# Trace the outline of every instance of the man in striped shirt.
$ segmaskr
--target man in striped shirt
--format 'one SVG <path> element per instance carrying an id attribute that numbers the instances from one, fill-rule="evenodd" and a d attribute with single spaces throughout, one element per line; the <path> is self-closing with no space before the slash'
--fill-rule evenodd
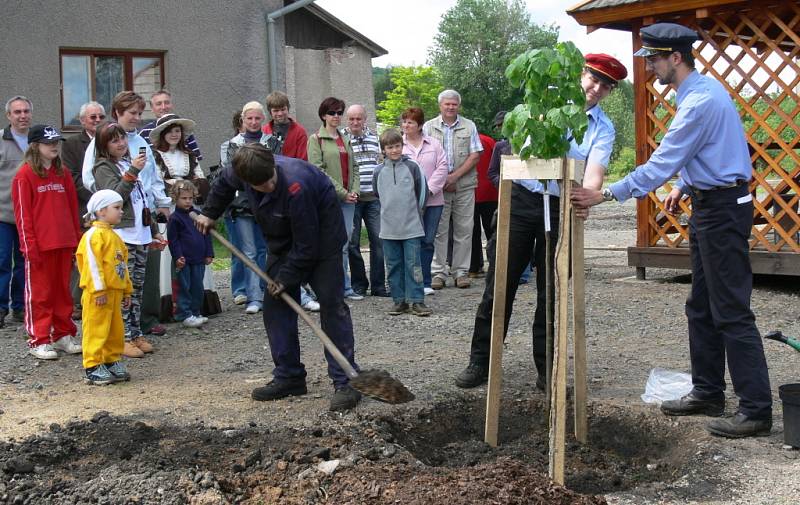
<path id="1" fill-rule="evenodd" d="M 354 155 L 354 160 L 359 169 L 360 181 L 360 192 L 354 215 L 354 224 L 349 246 L 349 259 L 352 289 L 363 296 L 370 286 L 372 296 L 389 297 L 386 289 L 384 260 L 382 242 L 379 237 L 380 229 L 380 202 L 374 194 L 372 184 L 374 171 L 382 160 L 378 137 L 366 126 L 366 110 L 362 105 L 354 104 L 347 109 L 348 126 L 344 131 L 349 136 Z M 367 229 L 370 248 L 370 276 L 367 280 L 365 265 L 360 251 L 361 223 L 362 219 Z"/>

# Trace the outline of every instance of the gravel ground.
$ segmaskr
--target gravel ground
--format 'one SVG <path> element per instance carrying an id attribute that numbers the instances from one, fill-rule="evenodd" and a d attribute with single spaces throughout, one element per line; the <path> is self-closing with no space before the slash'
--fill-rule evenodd
<path id="1" fill-rule="evenodd" d="M 640 400 L 649 371 L 655 367 L 688 371 L 688 348 L 683 304 L 689 288 L 687 271 L 648 269 L 648 281 L 635 281 L 623 250 L 586 251 L 586 290 L 591 429 L 589 445 L 584 448 L 568 439 L 567 486 L 585 496 L 546 483 L 546 424 L 542 415 L 542 395 L 535 392 L 530 337 L 535 290 L 531 285 L 520 288 L 504 355 L 504 394 L 499 449 L 490 449 L 481 443 L 485 387 L 465 392 L 453 386 L 453 378 L 466 363 L 474 315 L 483 282 L 463 291 L 449 287 L 427 300 L 435 313 L 429 318 L 387 316 L 390 299 L 370 297 L 351 304 L 360 366 L 387 370 L 416 394 L 417 400 L 404 406 L 391 406 L 367 399 L 353 412 L 343 415 L 326 413 L 331 391 L 319 342 L 310 330 L 301 327 L 301 343 L 308 372 L 309 395 L 267 404 L 250 401 L 249 391 L 269 380 L 271 365 L 260 316 L 248 316 L 221 291 L 226 312 L 213 318 L 203 331 L 171 325 L 169 335 L 155 340 L 157 353 L 129 364 L 133 381 L 108 387 L 88 387 L 82 383 L 79 356 L 43 363 L 27 355 L 19 328 L 0 329 L 5 351 L 0 357 L 0 503 L 592 503 L 602 503 L 599 493 L 611 504 L 795 504 L 800 496 L 800 451 L 784 447 L 778 385 L 800 381 L 800 354 L 774 341 L 765 342 L 775 402 L 775 422 L 771 435 L 737 442 L 707 436 L 702 418 L 667 419 Z M 752 302 L 762 332 L 777 329 L 800 338 L 800 289 L 796 278 L 758 276 Z M 632 204 L 596 207 L 586 226 L 586 247 L 624 247 L 634 242 L 635 210 Z M 321 473 L 315 464 L 338 459 L 343 466 L 331 475 Z M 217 272 L 218 286 L 228 283 L 224 272 Z M 732 412 L 737 404 L 730 390 L 728 408 Z"/>

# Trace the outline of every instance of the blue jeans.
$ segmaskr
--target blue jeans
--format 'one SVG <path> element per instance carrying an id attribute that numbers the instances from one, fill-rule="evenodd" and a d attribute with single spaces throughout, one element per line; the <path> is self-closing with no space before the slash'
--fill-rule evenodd
<path id="1" fill-rule="evenodd" d="M 345 296 L 353 293 L 349 272 L 349 242 L 345 242 L 342 251 L 344 278 L 344 292 Z M 354 220 L 355 204 L 351 203 L 340 202 L 347 236 L 350 237 L 352 233 Z"/>
<path id="2" fill-rule="evenodd" d="M 411 303 L 420 303 L 424 302 L 424 296 L 420 252 L 422 237 L 401 240 L 393 240 L 383 239 L 384 253 L 388 271 L 391 296 L 396 304 L 404 301 Z"/>
<path id="3" fill-rule="evenodd" d="M 241 243 L 241 251 L 252 261 L 264 271 L 266 267 L 267 246 L 262 231 L 252 216 L 237 216 L 233 221 L 236 232 Z M 244 289 L 247 299 L 248 304 L 255 302 L 260 305 L 263 301 L 264 287 L 260 277 L 242 264 L 244 272 Z"/>
<path id="4" fill-rule="evenodd" d="M 436 233 L 443 209 L 443 205 L 426 207 L 423 216 L 423 226 L 425 235 L 422 239 L 420 251 L 422 272 L 424 287 L 430 287 L 432 279 L 431 268 L 434 252 L 434 245 Z"/>
<path id="5" fill-rule="evenodd" d="M 520 277 L 520 282 L 521 284 L 525 284 L 529 282 L 532 271 L 531 264 L 529 263 L 523 272 Z"/>
<path id="6" fill-rule="evenodd" d="M 182 269 L 178 270 L 176 274 L 180 287 L 180 294 L 177 301 L 175 319 L 181 322 L 191 316 L 200 316 L 201 312 L 204 294 L 203 279 L 205 271 L 205 264 L 200 264 L 192 265 L 186 264 Z M 176 264 L 173 259 L 173 266 Z"/>
<path id="7" fill-rule="evenodd" d="M 370 286 L 373 295 L 385 293 L 386 289 L 384 258 L 382 243 L 379 237 L 380 229 L 380 200 L 360 202 L 355 204 L 353 230 L 350 235 L 349 250 L 349 261 L 352 289 L 360 293 L 365 293 Z M 366 227 L 369 241 L 370 253 L 370 265 L 369 282 L 367 278 L 365 266 L 360 250 L 361 232 L 361 224 L 362 218 Z"/>
<path id="8" fill-rule="evenodd" d="M 0 310 L 22 310 L 24 306 L 23 296 L 24 292 L 24 260 L 20 250 L 19 239 L 16 226 L 8 223 L 0 222 Z"/>
<path id="9" fill-rule="evenodd" d="M 245 267 L 239 258 L 232 254 L 231 257 L 231 290 L 234 297 L 246 294 L 245 283 Z M 229 241 L 237 248 L 241 250 L 242 246 L 234 221 L 231 217 L 227 216 L 224 218 Z"/>

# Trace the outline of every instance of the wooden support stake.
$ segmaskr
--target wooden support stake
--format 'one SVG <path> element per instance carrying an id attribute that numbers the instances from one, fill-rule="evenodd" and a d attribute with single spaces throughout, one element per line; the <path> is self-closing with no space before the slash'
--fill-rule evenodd
<path id="1" fill-rule="evenodd" d="M 549 448 L 549 470 L 550 478 L 559 485 L 564 485 L 566 417 L 566 388 L 567 374 L 569 279 L 569 250 L 571 226 L 570 211 L 571 207 L 570 198 L 572 185 L 567 176 L 567 158 L 562 162 L 562 179 L 560 205 L 560 228 L 555 263 L 556 272 L 557 328 L 557 335 L 554 341 L 553 373 L 551 389 Z"/>
<path id="2" fill-rule="evenodd" d="M 575 437 L 581 443 L 587 443 L 588 437 L 587 398 L 588 394 L 586 364 L 585 311 L 584 231 L 584 220 L 577 217 L 573 210 L 572 217 L 572 290 L 573 329 L 573 349 L 574 421 Z"/>
<path id="3" fill-rule="evenodd" d="M 498 217 L 497 222 L 494 279 L 494 297 L 492 317 L 491 340 L 486 409 L 485 436 L 485 442 L 495 448 L 498 443 L 498 433 L 499 413 L 502 385 L 502 361 L 505 314 L 506 314 L 506 295 L 511 197 L 511 189 L 512 181 L 508 179 L 501 179 L 498 197 Z"/>

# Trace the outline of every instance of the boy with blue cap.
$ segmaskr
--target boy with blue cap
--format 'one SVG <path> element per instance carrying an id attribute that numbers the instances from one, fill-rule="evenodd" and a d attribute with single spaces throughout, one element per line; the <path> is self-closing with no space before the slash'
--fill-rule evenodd
<path id="1" fill-rule="evenodd" d="M 752 171 L 746 138 L 739 115 L 725 87 L 714 79 L 695 71 L 691 44 L 699 38 L 695 31 L 675 23 L 659 23 L 641 29 L 642 48 L 634 54 L 646 58 L 647 69 L 654 73 L 662 85 L 672 85 L 676 90 L 677 111 L 665 136 L 648 161 L 624 178 L 602 191 L 583 188 L 574 188 L 572 200 L 576 206 L 584 208 L 611 200 L 625 201 L 631 197 L 644 198 L 676 174 L 681 173 L 664 203 L 668 211 L 674 213 L 683 194 L 691 196 L 693 211 L 689 221 L 689 232 L 693 287 L 686 303 L 692 371 L 693 390 L 681 399 L 662 402 L 661 411 L 672 416 L 703 414 L 715 417 L 724 415 L 725 363 L 726 355 L 734 389 L 741 402 L 734 417 L 714 420 L 706 427 L 712 434 L 734 438 L 768 434 L 772 425 L 772 397 L 763 346 L 750 305 L 752 277 L 748 243 L 753 222 L 753 202 L 749 187 Z"/>

